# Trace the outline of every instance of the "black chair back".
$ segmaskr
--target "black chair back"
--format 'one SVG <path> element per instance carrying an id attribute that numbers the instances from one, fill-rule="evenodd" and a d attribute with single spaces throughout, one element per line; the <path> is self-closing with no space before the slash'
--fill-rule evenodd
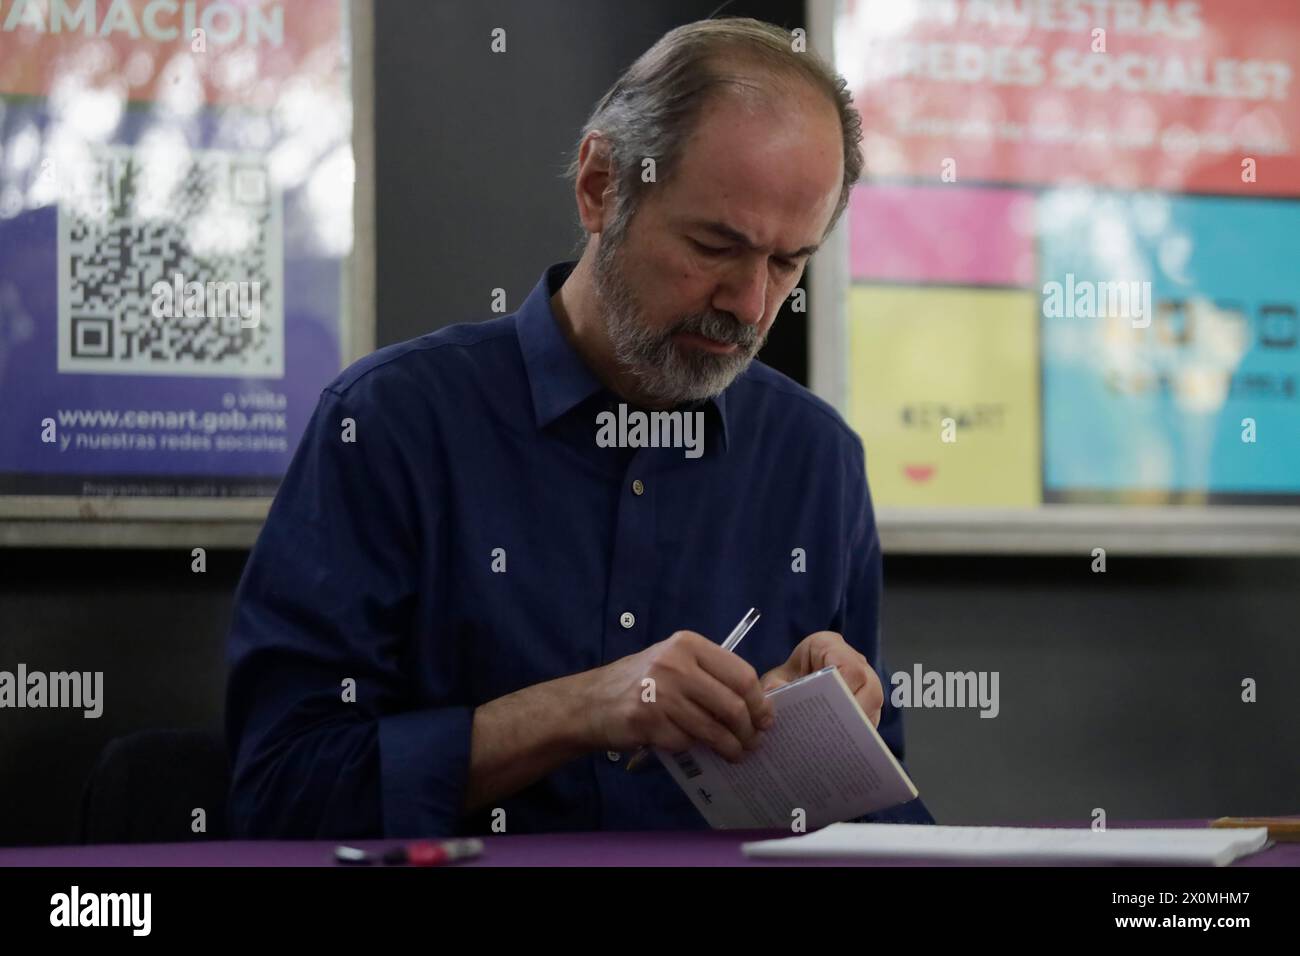
<path id="1" fill-rule="evenodd" d="M 85 787 L 77 833 L 82 844 L 173 842 L 226 839 L 226 812 L 230 773 L 225 741 L 219 733 L 191 730 L 149 730 L 114 739 L 105 748 Z M 200 820 L 204 828 L 196 831 Z"/>

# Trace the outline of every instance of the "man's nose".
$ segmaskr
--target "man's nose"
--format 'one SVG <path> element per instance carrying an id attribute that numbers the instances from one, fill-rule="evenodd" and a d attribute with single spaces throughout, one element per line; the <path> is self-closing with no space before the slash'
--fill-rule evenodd
<path id="1" fill-rule="evenodd" d="M 713 299 L 713 306 L 720 311 L 729 312 L 739 321 L 748 326 L 758 326 L 763 320 L 766 310 L 766 298 L 770 279 L 765 256 L 743 257 L 737 261 L 724 279 Z"/>

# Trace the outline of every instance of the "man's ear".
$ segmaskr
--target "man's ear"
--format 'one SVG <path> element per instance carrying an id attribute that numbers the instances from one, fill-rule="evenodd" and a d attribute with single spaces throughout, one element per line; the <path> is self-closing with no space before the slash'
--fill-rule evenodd
<path id="1" fill-rule="evenodd" d="M 599 130 L 592 130 L 584 139 L 579 150 L 579 165 L 575 185 L 575 194 L 579 217 L 588 234 L 602 233 L 612 209 L 614 190 L 609 143 Z"/>

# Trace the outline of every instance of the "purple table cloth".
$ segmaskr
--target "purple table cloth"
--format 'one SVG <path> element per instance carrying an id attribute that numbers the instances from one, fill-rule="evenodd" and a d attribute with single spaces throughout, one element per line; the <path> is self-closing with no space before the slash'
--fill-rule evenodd
<path id="1" fill-rule="evenodd" d="M 482 857 L 455 866 L 666 866 L 689 867 L 726 866 L 886 866 L 979 865 L 988 864 L 948 864 L 918 859 L 896 860 L 759 860 L 747 858 L 740 850 L 742 842 L 790 835 L 785 831 L 690 831 L 686 832 L 605 832 L 529 835 L 492 835 L 483 837 L 484 851 Z M 337 866 L 332 855 L 338 841 L 263 841 L 197 842 L 193 843 L 0 848 L 0 867 L 126 867 L 149 866 L 221 867 L 226 866 L 289 867 Z M 1300 866 L 1300 843 L 1280 843 L 1237 861 L 1234 866 Z M 1206 826 L 1207 820 L 1130 822 L 1112 826 L 1182 828 Z M 400 840 L 345 841 L 349 845 L 382 852 Z"/>

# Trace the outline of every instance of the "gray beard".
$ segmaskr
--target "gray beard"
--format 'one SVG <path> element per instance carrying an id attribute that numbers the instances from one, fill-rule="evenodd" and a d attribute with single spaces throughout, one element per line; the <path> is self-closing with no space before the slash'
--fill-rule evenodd
<path id="1" fill-rule="evenodd" d="M 595 292 L 606 317 L 607 329 L 616 361 L 623 370 L 633 375 L 644 398 L 671 406 L 703 400 L 721 393 L 746 369 L 766 340 L 753 329 L 728 314 L 711 311 L 690 316 L 665 331 L 649 328 L 636 295 L 626 281 L 619 258 L 619 245 L 608 243 L 603 235 L 593 263 Z M 676 332 L 693 332 L 718 341 L 738 344 L 738 350 L 730 355 L 678 347 L 671 339 Z"/>

